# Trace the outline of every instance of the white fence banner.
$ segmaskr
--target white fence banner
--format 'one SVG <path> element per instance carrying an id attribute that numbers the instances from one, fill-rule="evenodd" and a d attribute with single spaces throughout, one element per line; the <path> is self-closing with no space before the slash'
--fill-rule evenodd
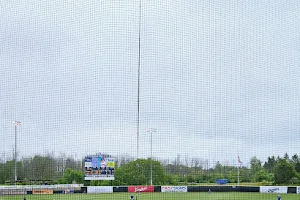
<path id="1" fill-rule="evenodd" d="M 287 193 L 288 187 L 286 186 L 260 186 L 260 193 Z"/>
<path id="2" fill-rule="evenodd" d="M 87 193 L 113 193 L 113 187 L 111 186 L 88 186 L 87 189 Z"/>
<path id="3" fill-rule="evenodd" d="M 161 192 L 187 192 L 187 186 L 161 186 Z"/>
<path id="4" fill-rule="evenodd" d="M 296 192 L 298 194 L 300 194 L 300 186 L 298 186 Z"/>
<path id="5" fill-rule="evenodd" d="M 0 189 L 0 196 L 3 195 L 23 195 L 27 193 L 26 191 L 18 189 Z"/>
<path id="6" fill-rule="evenodd" d="M 42 189 L 79 189 L 85 185 L 82 184 L 59 184 L 55 185 L 27 185 L 5 186 L 0 186 L 0 190 L 7 189 L 20 189 L 25 190 Z"/>

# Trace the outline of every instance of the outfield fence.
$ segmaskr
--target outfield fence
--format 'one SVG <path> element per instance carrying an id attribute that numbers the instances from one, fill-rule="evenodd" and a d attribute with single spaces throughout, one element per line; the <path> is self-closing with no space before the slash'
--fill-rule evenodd
<path id="1" fill-rule="evenodd" d="M 85 193 L 113 193 L 126 192 L 130 193 L 153 192 L 209 192 L 207 191 L 216 192 L 245 192 L 268 193 L 276 193 L 280 194 L 291 193 L 295 193 L 300 194 L 300 186 L 85 186 L 78 184 L 68 184 L 64 185 L 55 185 L 23 186 L 0 186 L 0 195 L 18 195 L 31 194 L 35 195 L 52 194 L 62 194 Z"/>

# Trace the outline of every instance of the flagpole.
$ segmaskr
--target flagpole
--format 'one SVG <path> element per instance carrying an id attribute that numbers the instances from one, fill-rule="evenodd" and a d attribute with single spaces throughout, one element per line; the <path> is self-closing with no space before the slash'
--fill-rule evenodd
<path id="1" fill-rule="evenodd" d="M 239 164 L 238 166 L 238 177 L 237 184 L 239 187 L 239 181 L 240 183 L 239 178 Z"/>
<path id="2" fill-rule="evenodd" d="M 238 157 L 238 164 L 237 169 L 238 167 L 237 171 L 238 175 L 237 185 L 239 186 L 240 180 L 240 176 L 239 178 L 240 174 L 240 167 L 242 163 L 239 156 Z"/>

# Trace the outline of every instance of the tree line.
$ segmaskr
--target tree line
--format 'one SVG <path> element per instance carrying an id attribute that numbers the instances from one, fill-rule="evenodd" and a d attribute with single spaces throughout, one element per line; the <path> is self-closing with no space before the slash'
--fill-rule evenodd
<path id="1" fill-rule="evenodd" d="M 96 181 L 84 182 L 84 161 L 65 156 L 56 157 L 50 154 L 46 155 L 38 155 L 28 158 L 24 158 L 17 162 L 18 184 L 51 184 L 82 183 L 86 185 L 150 185 L 150 167 L 152 162 L 153 180 L 153 185 L 161 185 L 165 184 L 172 185 L 210 183 L 215 183 L 217 179 L 228 179 L 228 183 L 237 183 L 239 177 L 240 183 L 255 183 L 263 185 L 267 185 L 274 184 L 278 185 L 283 184 L 300 184 L 300 157 L 296 154 L 290 157 L 287 153 L 282 157 L 276 157 L 272 156 L 268 157 L 264 163 L 254 156 L 250 160 L 250 166 L 231 166 L 217 162 L 214 166 L 210 166 L 207 160 L 192 158 L 182 158 L 179 154 L 173 161 L 165 160 L 139 159 L 135 160 L 128 156 L 116 156 L 115 181 Z M 0 161 L 0 184 L 12 184 L 14 179 L 14 159 L 6 161 Z"/>

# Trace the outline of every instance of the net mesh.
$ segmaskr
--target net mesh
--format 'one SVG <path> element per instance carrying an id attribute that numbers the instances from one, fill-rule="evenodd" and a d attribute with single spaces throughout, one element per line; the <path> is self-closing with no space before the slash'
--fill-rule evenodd
<path id="1" fill-rule="evenodd" d="M 129 198 L 129 193 L 140 194 L 140 199 L 205 199 L 210 193 L 224 199 L 261 198 L 272 198 L 276 196 L 260 196 L 259 192 L 269 191 L 273 185 L 284 185 L 289 187 L 278 189 L 279 193 L 296 193 L 300 182 L 299 135 L 300 108 L 299 103 L 299 32 L 300 6 L 298 1 L 200 1 L 196 0 L 174 1 L 129 0 L 125 1 L 83 1 L 65 2 L 39 1 L 0 2 L 0 76 L 0 156 L 0 194 L 10 194 L 2 198 L 20 198 L 14 194 L 37 192 L 31 185 L 51 185 L 39 191 L 59 193 L 88 192 L 113 192 L 112 196 L 104 196 L 112 199 Z M 179 191 L 185 193 L 142 193 L 144 189 L 148 192 Z M 64 188 L 57 184 L 81 184 Z M 74 197 L 61 195 L 54 198 L 62 199 Z M 102 169 L 101 161 L 111 163 Z M 230 187 L 220 189 L 219 184 L 225 184 Z M 249 190 L 257 192 L 249 194 L 240 193 Z M 94 179 L 87 181 L 88 172 Z M 115 180 L 106 180 L 102 177 L 111 177 Z M 91 198 L 80 195 L 78 199 Z M 223 193 L 213 193 L 224 189 Z M 285 169 L 290 173 L 281 173 Z M 225 191 L 237 191 L 232 194 Z"/>

